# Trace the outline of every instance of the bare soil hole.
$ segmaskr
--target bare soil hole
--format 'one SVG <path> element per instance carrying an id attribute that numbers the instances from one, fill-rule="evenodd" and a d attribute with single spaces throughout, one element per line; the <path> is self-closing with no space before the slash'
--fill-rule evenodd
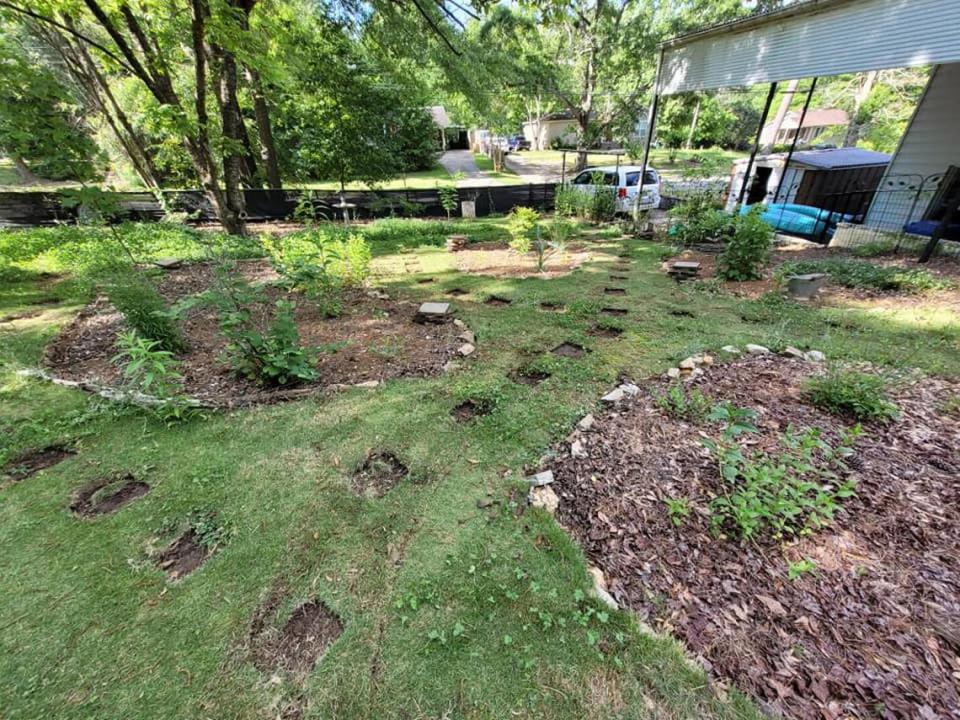
<path id="1" fill-rule="evenodd" d="M 624 316 L 628 314 L 629 310 L 622 308 L 608 307 L 604 307 L 599 311 L 603 314 L 611 316 Z"/>
<path id="2" fill-rule="evenodd" d="M 76 454 L 73 450 L 61 446 L 55 445 L 24 453 L 10 460 L 6 465 L 3 472 L 13 482 L 18 482 L 44 469 L 51 467 Z"/>
<path id="3" fill-rule="evenodd" d="M 468 294 L 468 291 L 460 288 L 454 288 L 449 290 L 446 294 L 452 297 L 459 297 Z"/>
<path id="4" fill-rule="evenodd" d="M 210 554 L 210 550 L 201 543 L 199 537 L 194 529 L 190 528 L 170 544 L 158 557 L 155 566 L 167 572 L 169 578 L 173 580 L 179 579 L 189 574 L 203 564 Z"/>
<path id="5" fill-rule="evenodd" d="M 551 350 L 552 354 L 561 357 L 576 358 L 578 359 L 583 357 L 588 351 L 582 346 L 578 344 L 570 342 L 564 342 L 557 346 Z"/>
<path id="6" fill-rule="evenodd" d="M 622 328 L 611 327 L 607 327 L 596 325 L 587 332 L 593 337 L 612 338 L 619 337 L 623 332 Z"/>
<path id="7" fill-rule="evenodd" d="M 623 275 L 611 274 L 609 276 L 610 281 L 611 280 L 620 281 L 624 281 L 629 279 L 628 276 Z"/>
<path id="8" fill-rule="evenodd" d="M 471 399 L 468 399 L 458 405 L 451 410 L 451 416 L 458 422 L 463 424 L 471 422 L 477 417 L 485 415 L 490 412 L 489 404 L 484 402 Z"/>
<path id="9" fill-rule="evenodd" d="M 510 376 L 511 380 L 517 383 L 530 386 L 536 386 L 551 377 L 550 372 L 541 371 L 537 370 L 520 368 L 514 371 Z"/>
<path id="10" fill-rule="evenodd" d="M 433 278 L 420 278 L 416 280 L 417 285 L 418 284 L 428 284 L 433 282 Z"/>
<path id="11" fill-rule="evenodd" d="M 566 308 L 564 304 L 560 303 L 550 302 L 548 301 L 539 303 L 539 309 L 549 312 L 563 312 Z"/>
<path id="12" fill-rule="evenodd" d="M 392 453 L 387 451 L 379 451 L 369 455 L 353 474 L 353 489 L 359 495 L 381 498 L 409 474 L 408 468 Z"/>
<path id="13" fill-rule="evenodd" d="M 621 296 L 626 295 L 626 289 L 617 287 L 604 287 L 604 294 Z"/>
<path id="14" fill-rule="evenodd" d="M 502 306 L 508 306 L 512 304 L 512 301 L 508 299 L 496 296 L 492 296 L 485 301 L 486 305 L 501 307 Z"/>
<path id="15" fill-rule="evenodd" d="M 103 478 L 77 491 L 69 508 L 76 514 L 83 517 L 94 517 L 114 512 L 150 491 L 150 487 L 147 483 L 136 480 L 134 476 L 129 473 L 118 478 Z"/>
<path id="16" fill-rule="evenodd" d="M 255 649 L 254 664 L 259 670 L 267 672 L 281 669 L 302 677 L 311 672 L 319 660 L 342 633 L 343 626 L 340 620 L 325 604 L 318 600 L 311 600 L 299 606 L 291 613 L 282 630 L 267 638 L 268 629 L 261 630 L 261 635 L 253 638 L 258 645 Z"/>
<path id="17" fill-rule="evenodd" d="M 691 318 L 695 317 L 694 313 L 686 310 L 680 309 L 672 309 L 667 312 L 672 316 L 677 317 L 686 317 Z"/>

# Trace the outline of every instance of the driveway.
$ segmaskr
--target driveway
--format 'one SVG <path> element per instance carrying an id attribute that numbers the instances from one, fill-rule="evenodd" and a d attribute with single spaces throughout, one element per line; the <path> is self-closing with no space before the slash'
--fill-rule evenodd
<path id="1" fill-rule="evenodd" d="M 524 178 L 525 182 L 534 184 L 559 182 L 561 178 L 561 165 L 550 161 L 538 161 L 526 156 L 521 152 L 507 154 L 505 164 L 507 168 L 516 174 Z M 569 164 L 567 169 L 569 178 L 571 168 Z"/>
<path id="2" fill-rule="evenodd" d="M 503 184 L 498 180 L 493 178 L 487 173 L 479 169 L 475 161 L 473 154 L 470 150 L 448 150 L 443 153 L 439 160 L 440 164 L 452 175 L 462 173 L 465 177 L 456 183 L 457 187 L 471 187 Z"/>

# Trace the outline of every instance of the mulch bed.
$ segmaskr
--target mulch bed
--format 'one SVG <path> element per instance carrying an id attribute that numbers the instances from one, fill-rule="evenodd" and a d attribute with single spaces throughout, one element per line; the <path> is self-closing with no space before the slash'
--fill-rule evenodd
<path id="1" fill-rule="evenodd" d="M 707 506 L 721 484 L 715 462 L 700 442 L 702 432 L 716 438 L 719 430 L 715 425 L 693 425 L 665 414 L 653 399 L 668 383 L 658 379 L 635 399 L 599 414 L 590 432 L 578 433 L 589 457 L 574 460 L 565 444 L 552 467 L 561 501 L 558 516 L 582 544 L 592 561 L 604 570 L 613 597 L 641 614 L 655 629 L 678 635 L 715 678 L 728 679 L 758 699 L 771 713 L 802 719 L 867 718 L 960 718 L 960 419 L 939 413 L 938 402 L 960 391 L 958 384 L 937 379 L 912 377 L 891 390 L 902 416 L 887 426 L 870 423 L 857 441 L 849 472 L 857 484 L 857 497 L 847 501 L 832 525 L 798 541 L 779 543 L 769 539 L 750 544 L 711 535 Z M 787 426 L 819 428 L 833 442 L 847 424 L 804 403 L 800 383 L 818 367 L 798 360 L 762 355 L 711 368 L 693 383 L 712 398 L 757 410 L 759 433 L 745 436 L 758 449 L 774 449 Z M 670 521 L 664 499 L 688 497 L 691 511 L 678 528 Z M 816 570 L 790 581 L 787 568 L 803 558 L 816 562 Z"/>
<path id="2" fill-rule="evenodd" d="M 181 326 L 190 348 L 180 358 L 186 393 L 208 404 L 227 407 L 260 402 L 270 402 L 311 393 L 329 385 L 350 384 L 401 377 L 422 377 L 440 373 L 461 343 L 455 337 L 461 331 L 452 325 L 424 326 L 412 322 L 418 304 L 403 299 L 374 299 L 362 291 L 351 291 L 345 296 L 344 313 L 338 318 L 324 318 L 309 299 L 293 293 L 290 297 L 297 303 L 295 314 L 302 345 L 326 348 L 319 356 L 320 381 L 291 389 L 264 388 L 233 373 L 222 358 L 225 342 L 219 331 L 216 311 L 206 306 L 191 309 Z M 58 336 L 46 350 L 45 363 L 54 375 L 69 380 L 93 381 L 115 386 L 122 382 L 122 370 L 112 359 L 117 355 L 116 339 L 125 328 L 121 315 L 101 296 L 85 309 Z M 200 262 L 163 274 L 158 283 L 159 292 L 170 302 L 208 289 L 213 279 L 214 266 Z M 253 281 L 269 281 L 276 278 L 268 262 L 260 260 L 241 263 L 244 275 Z M 268 327 L 272 302 L 256 309 L 260 321 Z M 279 288 L 268 287 L 267 293 L 271 301 L 289 295 Z"/>

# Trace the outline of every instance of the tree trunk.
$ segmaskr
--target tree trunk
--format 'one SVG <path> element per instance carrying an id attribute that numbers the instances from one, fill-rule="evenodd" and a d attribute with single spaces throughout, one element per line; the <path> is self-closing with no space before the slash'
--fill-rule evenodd
<path id="1" fill-rule="evenodd" d="M 230 212 L 239 219 L 245 218 L 245 200 L 241 186 L 245 159 L 242 151 L 244 147 L 243 135 L 245 135 L 236 95 L 237 91 L 237 67 L 234 54 L 220 47 L 215 47 L 214 54 L 219 60 L 219 66 L 215 73 L 215 81 L 221 113 L 221 127 L 225 142 L 223 153 L 223 171 L 226 205 Z"/>
<path id="2" fill-rule="evenodd" d="M 262 82 L 258 72 L 247 66 L 246 71 L 246 78 L 250 87 L 253 100 L 261 157 L 265 171 L 268 187 L 272 189 L 282 189 L 282 179 L 272 129 L 268 105 L 263 91 Z"/>
<path id="3" fill-rule="evenodd" d="M 771 152 L 776 143 L 776 139 L 788 112 L 795 93 L 799 84 L 799 80 L 792 80 L 788 85 L 786 93 L 782 99 L 776 115 L 771 125 L 771 132 L 766 143 L 760 148 L 760 154 L 766 154 Z M 802 128 L 798 127 L 796 131 L 798 135 Z"/>
<path id="4" fill-rule="evenodd" d="M 14 169 L 21 185 L 33 185 L 38 184 L 40 180 L 30 169 L 22 158 L 18 156 L 14 156 L 12 159 L 14 164 Z"/>
<path id="5" fill-rule="evenodd" d="M 863 120 L 860 116 L 861 108 L 868 98 L 876 82 L 878 75 L 878 71 L 869 71 L 862 77 L 855 96 L 853 109 L 843 143 L 843 147 L 855 147 L 858 141 L 864 124 Z"/>
<path id="6" fill-rule="evenodd" d="M 691 149 L 693 146 L 693 142 L 698 123 L 701 106 L 701 100 L 698 96 L 696 103 L 685 146 L 686 149 Z"/>

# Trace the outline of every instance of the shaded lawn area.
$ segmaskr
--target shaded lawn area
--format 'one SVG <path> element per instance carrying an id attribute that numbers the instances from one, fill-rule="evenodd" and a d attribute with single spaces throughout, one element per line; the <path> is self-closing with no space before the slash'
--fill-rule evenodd
<path id="1" fill-rule="evenodd" d="M 716 148 L 689 150 L 670 150 L 666 148 L 652 148 L 650 154 L 650 165 L 669 179 L 680 178 L 685 167 L 689 167 L 689 160 L 707 158 L 723 163 L 718 174 L 725 176 L 729 174 L 729 164 L 740 158 L 747 157 L 750 153 Z M 562 164 L 562 150 L 545 150 L 543 151 L 524 151 L 518 155 L 539 162 L 555 163 L 558 173 Z M 617 165 L 617 161 L 615 155 L 588 153 L 587 160 L 589 166 Z M 567 151 L 567 170 L 570 171 L 576 161 L 576 151 Z M 630 159 L 627 155 L 621 155 L 619 164 L 641 164 L 642 158 Z"/>
<path id="2" fill-rule="evenodd" d="M 0 325 L 0 418 L 4 456 L 57 442 L 69 443 L 79 454 L 0 492 L 0 573 L 6 579 L 0 605 L 1 704 L 12 717 L 271 717 L 294 705 L 308 717 L 757 718 L 757 710 L 734 691 L 716 695 L 701 671 L 687 664 L 674 641 L 644 635 L 629 615 L 609 611 L 587 596 L 589 585 L 581 552 L 547 514 L 524 508 L 522 474 L 550 444 L 562 438 L 622 373 L 641 380 L 698 351 L 747 342 L 817 348 L 836 358 L 864 359 L 954 375 L 960 373 L 960 328 L 956 321 L 930 324 L 907 312 L 888 317 L 874 310 L 768 305 L 673 284 L 659 269 L 663 246 L 631 243 L 626 297 L 602 294 L 622 246 L 607 232 L 594 234 L 595 259 L 565 278 L 498 279 L 460 274 L 424 221 L 365 226 L 374 246 L 374 283 L 414 300 L 443 299 L 454 287 L 466 292 L 451 302 L 478 339 L 478 353 L 449 374 L 222 414 L 172 427 L 15 374 L 16 369 L 37 365 L 44 345 L 86 300 L 80 290 L 39 278 L 4 283 L 0 296 L 0 315 L 38 313 Z M 320 599 L 339 616 L 344 631 L 306 679 L 257 670 L 250 642 L 250 619 L 270 594 L 280 594 L 277 623 L 305 600 Z M 203 567 L 174 584 L 147 560 L 146 549 L 171 526 L 198 512 L 213 512 L 230 534 Z M 151 485 L 151 492 L 112 515 L 79 521 L 67 509 L 72 492 L 95 478 L 128 471 Z M 351 475 L 372 450 L 391 452 L 407 466 L 410 475 L 379 500 L 356 496 Z M 454 422 L 450 410 L 467 398 L 484 400 L 491 411 L 468 424 Z M 535 386 L 512 382 L 508 375 L 529 363 L 548 370 L 552 376 Z M 555 358 L 548 351 L 562 342 L 577 342 L 590 350 L 583 359 Z M 490 240 L 500 231 L 495 219 L 456 225 Z M 590 335 L 597 322 L 621 326 L 619 339 Z M 492 294 L 514 301 L 504 308 L 483 304 Z M 599 311 L 613 304 L 630 314 L 612 319 Z M 543 312 L 544 301 L 565 306 L 565 312 Z M 417 272 L 402 272 L 415 258 Z"/>

